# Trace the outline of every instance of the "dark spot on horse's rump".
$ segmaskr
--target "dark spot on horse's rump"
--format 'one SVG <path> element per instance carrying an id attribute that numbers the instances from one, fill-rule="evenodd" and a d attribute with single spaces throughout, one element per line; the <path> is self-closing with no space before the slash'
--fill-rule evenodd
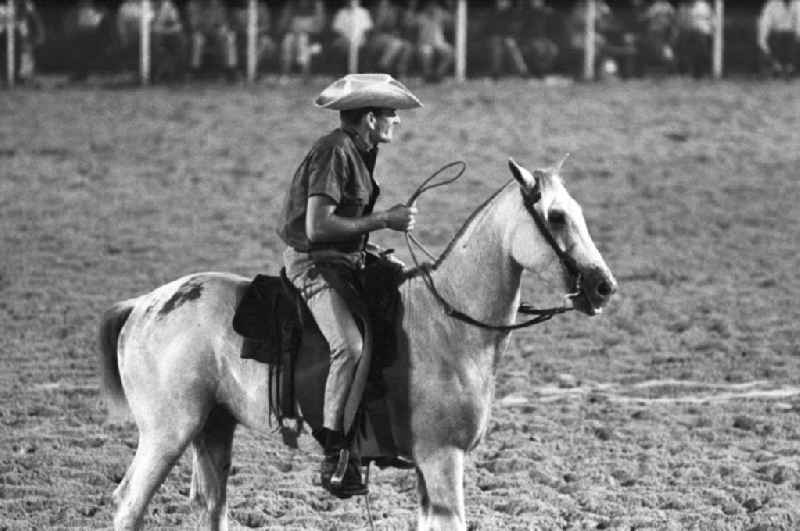
<path id="1" fill-rule="evenodd" d="M 178 288 L 172 296 L 168 299 L 159 312 L 158 316 L 165 316 L 176 309 L 183 304 L 192 300 L 199 298 L 203 290 L 203 286 L 202 282 L 196 279 L 190 279 Z"/>

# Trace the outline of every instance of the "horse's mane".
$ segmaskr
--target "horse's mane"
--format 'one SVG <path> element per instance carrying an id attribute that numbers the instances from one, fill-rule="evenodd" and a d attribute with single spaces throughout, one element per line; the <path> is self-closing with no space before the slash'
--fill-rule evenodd
<path id="1" fill-rule="evenodd" d="M 458 241 L 471 229 L 479 217 L 494 200 L 506 189 L 516 181 L 512 178 L 504 184 L 474 210 L 458 230 L 449 242 L 447 246 L 433 264 L 428 263 L 424 263 L 406 270 L 402 281 L 422 275 L 424 270 L 436 270 L 440 265 L 450 254 L 455 247 Z M 562 182 L 558 173 L 551 171 L 545 171 L 544 176 L 540 184 L 545 188 L 551 187 L 554 181 Z"/>
<path id="2" fill-rule="evenodd" d="M 450 241 L 445 249 L 433 264 L 427 263 L 423 263 L 407 270 L 403 277 L 403 282 L 411 278 L 421 276 L 425 270 L 429 271 L 434 270 L 445 260 L 460 239 L 471 227 L 475 221 L 488 205 L 493 202 L 496 197 L 514 181 L 512 179 L 501 187 L 473 211 Z"/>
<path id="3" fill-rule="evenodd" d="M 449 242 L 447 246 L 433 265 L 433 269 L 438 268 L 442 262 L 446 259 L 455 247 L 457 242 L 470 230 L 475 222 L 486 209 L 508 186 L 514 182 L 512 178 L 496 191 L 487 199 L 474 210 Z"/>

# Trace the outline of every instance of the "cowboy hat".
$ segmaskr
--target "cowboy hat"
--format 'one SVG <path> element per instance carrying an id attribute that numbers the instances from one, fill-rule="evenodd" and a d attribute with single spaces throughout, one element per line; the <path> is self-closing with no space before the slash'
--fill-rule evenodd
<path id="1" fill-rule="evenodd" d="M 409 109 L 421 107 L 422 105 L 416 96 L 412 93 L 401 83 L 388 74 L 375 73 L 371 74 L 349 74 L 331 84 L 322 91 L 315 101 L 315 105 L 322 108 L 334 110 L 347 110 L 371 107 L 394 109 Z"/>

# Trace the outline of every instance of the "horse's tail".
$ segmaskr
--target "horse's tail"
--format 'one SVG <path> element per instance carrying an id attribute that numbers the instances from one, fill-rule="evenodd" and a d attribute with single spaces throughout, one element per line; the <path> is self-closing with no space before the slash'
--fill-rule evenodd
<path id="1" fill-rule="evenodd" d="M 127 410 L 127 402 L 121 380 L 118 363 L 118 341 L 121 330 L 131 313 L 136 303 L 136 299 L 129 299 L 115 304 L 103 314 L 99 328 L 98 340 L 101 383 L 101 390 L 106 397 L 110 413 L 114 416 L 122 416 Z"/>

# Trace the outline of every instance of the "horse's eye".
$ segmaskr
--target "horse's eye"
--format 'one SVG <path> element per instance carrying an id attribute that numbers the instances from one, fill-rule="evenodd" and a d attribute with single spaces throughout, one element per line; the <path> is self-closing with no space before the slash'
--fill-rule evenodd
<path id="1" fill-rule="evenodd" d="M 549 213 L 548 220 L 551 225 L 560 226 L 566 224 L 566 216 L 564 212 L 555 210 Z"/>

